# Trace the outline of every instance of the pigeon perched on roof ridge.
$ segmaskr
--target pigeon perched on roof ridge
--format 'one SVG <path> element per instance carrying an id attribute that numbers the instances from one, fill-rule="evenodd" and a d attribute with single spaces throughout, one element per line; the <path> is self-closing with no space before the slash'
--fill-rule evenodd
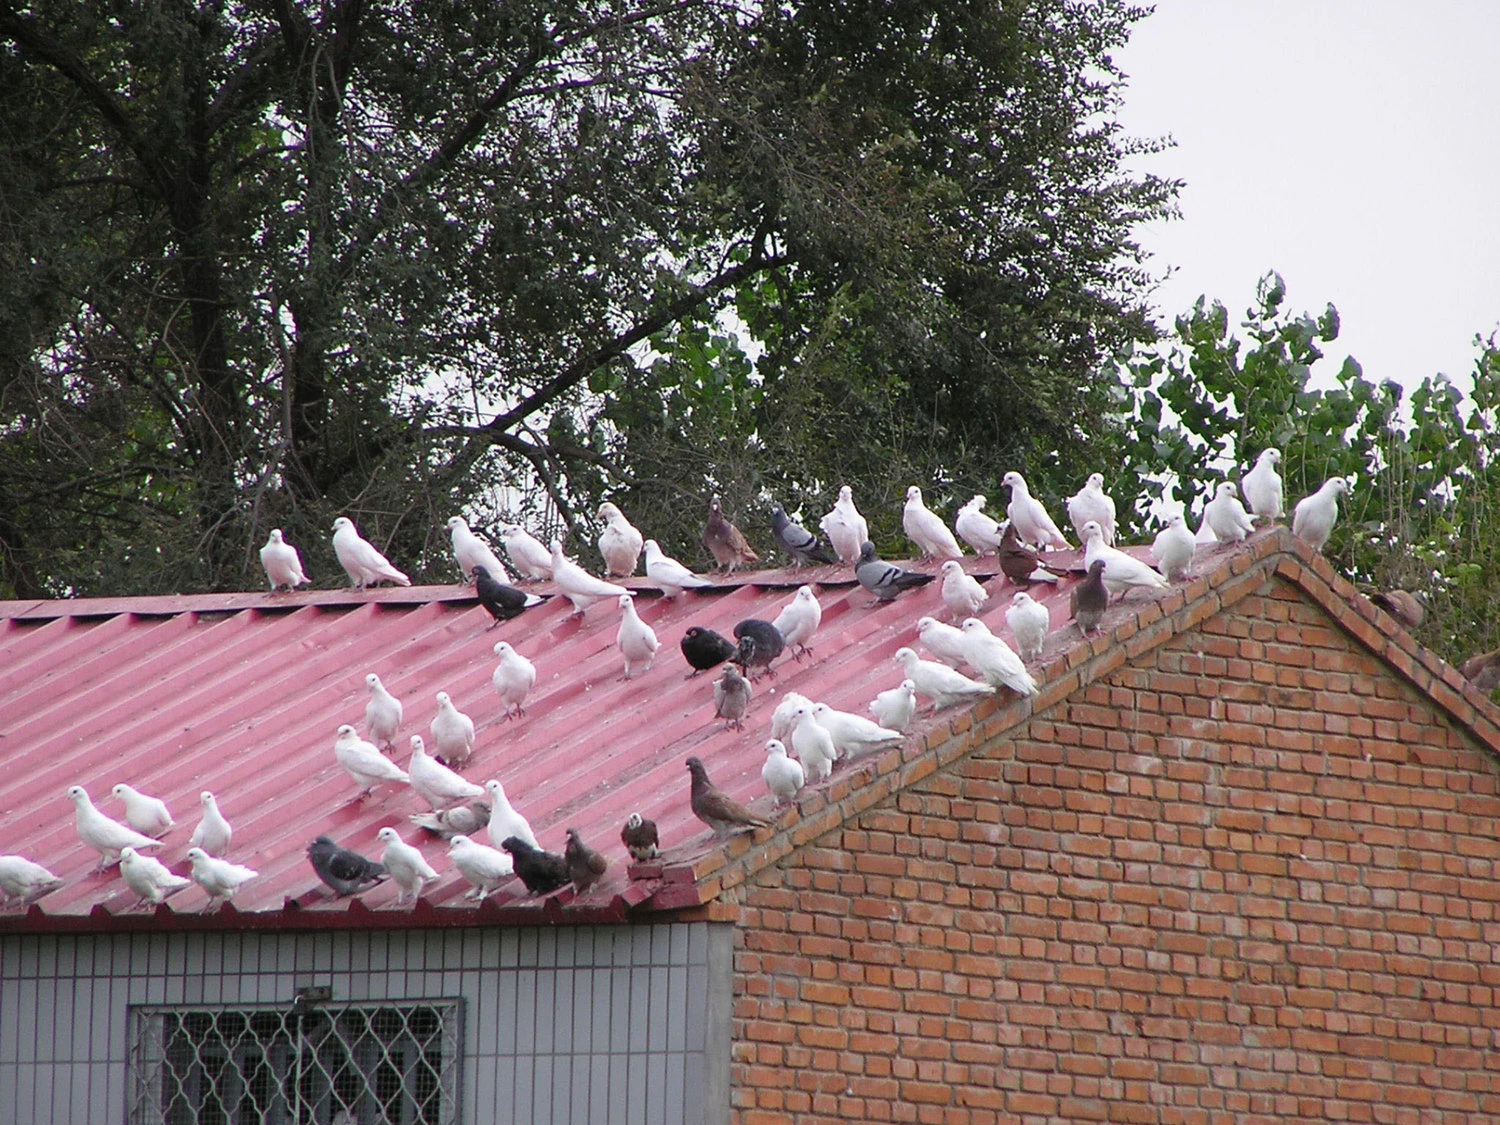
<path id="1" fill-rule="evenodd" d="M 738 643 L 736 652 L 730 663 L 738 664 L 748 677 L 757 678 L 756 669 L 761 669 L 768 674 L 775 676 L 770 664 L 786 649 L 785 639 L 777 626 L 772 622 L 757 618 L 747 618 L 740 621 L 734 626 L 733 633 Z"/>
<path id="2" fill-rule="evenodd" d="M 281 528 L 273 528 L 270 532 L 266 544 L 260 549 L 259 556 L 273 593 L 283 586 L 292 591 L 299 585 L 311 583 L 303 568 L 300 554 L 296 547 L 286 542 Z"/>
<path id="3" fill-rule="evenodd" d="M 805 770 L 801 763 L 788 756 L 786 747 L 782 741 L 772 738 L 766 742 L 767 757 L 762 769 L 761 776 L 777 807 L 790 802 L 806 782 Z"/>
<path id="4" fill-rule="evenodd" d="M 917 692 L 928 697 L 932 702 L 931 711 L 974 701 L 996 692 L 992 685 L 973 680 L 945 664 L 923 660 L 910 648 L 904 647 L 897 650 L 893 659 L 904 667 L 906 679 L 912 680 Z"/>
<path id="5" fill-rule="evenodd" d="M 1161 572 L 1170 581 L 1181 581 L 1188 577 L 1197 546 L 1197 537 L 1188 529 L 1185 516 L 1179 512 L 1171 518 L 1167 527 L 1157 534 L 1151 548 L 1151 553 Z"/>
<path id="6" fill-rule="evenodd" d="M 854 567 L 859 563 L 864 543 L 870 538 L 867 522 L 857 509 L 853 501 L 851 487 L 847 484 L 841 486 L 833 508 L 820 519 L 820 528 L 828 538 L 841 563 Z"/>
<path id="7" fill-rule="evenodd" d="M 1080 491 L 1067 500 L 1066 508 L 1071 523 L 1081 538 L 1083 525 L 1091 520 L 1099 522 L 1107 544 L 1114 545 L 1117 529 L 1116 518 L 1117 512 L 1115 500 L 1103 490 L 1103 474 L 1096 472 L 1089 476 Z"/>
<path id="8" fill-rule="evenodd" d="M 1023 542 L 1045 547 L 1068 549 L 1070 545 L 1042 502 L 1031 495 L 1026 481 L 1019 472 L 1013 470 L 1006 473 L 1002 479 L 1002 486 L 1011 489 L 1011 499 L 1007 509 L 1010 522 L 1016 529 Z"/>
<path id="9" fill-rule="evenodd" d="M 604 561 L 606 577 L 627 577 L 633 575 L 637 569 L 644 544 L 644 535 L 624 515 L 620 508 L 612 502 L 604 501 L 598 507 L 596 514 L 597 518 L 605 521 L 605 526 L 598 539 L 597 546 Z"/>
<path id="10" fill-rule="evenodd" d="M 923 559 L 958 559 L 962 557 L 962 551 L 955 537 L 941 517 L 926 507 L 920 487 L 914 484 L 907 487 L 905 504 L 903 510 L 903 529 L 907 537 L 918 547 Z"/>
<path id="11" fill-rule="evenodd" d="M 360 535 L 351 519 L 341 515 L 334 521 L 332 542 L 335 556 L 355 587 L 361 590 L 382 581 L 390 581 L 402 586 L 411 586 L 411 581 L 407 575 L 390 563 L 386 556 Z"/>
<path id="12" fill-rule="evenodd" d="M 959 561 L 950 559 L 943 562 L 939 572 L 941 581 L 940 592 L 944 604 L 955 621 L 966 617 L 976 615 L 989 598 L 989 593 L 979 581 L 965 571 Z"/>
<path id="13" fill-rule="evenodd" d="M 449 840 L 449 857 L 472 888 L 464 897 L 482 902 L 490 893 L 514 876 L 514 865 L 510 855 L 498 849 L 481 844 L 460 833 Z"/>
<path id="14" fill-rule="evenodd" d="M 377 838 L 385 845 L 381 859 L 382 864 L 401 891 L 393 905 L 400 905 L 418 900 L 426 883 L 437 882 L 440 876 L 416 847 L 403 840 L 394 827 L 384 826 L 377 832 Z"/>
<path id="15" fill-rule="evenodd" d="M 773 538 L 781 549 L 791 556 L 795 569 L 810 563 L 832 565 L 840 561 L 831 548 L 825 545 L 821 539 L 789 516 L 781 504 L 773 505 L 771 516 Z"/>
<path id="16" fill-rule="evenodd" d="M 1013 522 L 1008 522 L 1005 526 L 999 551 L 1000 568 L 1007 578 L 1013 585 L 1024 585 L 1037 582 L 1047 582 L 1058 586 L 1062 580 L 1061 576 L 1050 571 L 1042 564 L 1038 552 L 1021 541 L 1020 535 Z"/>
<path id="17" fill-rule="evenodd" d="M 532 581 L 546 580 L 552 576 L 552 564 L 550 550 L 518 523 L 508 523 L 500 525 L 501 540 L 521 580 Z"/>
<path id="18" fill-rule="evenodd" d="M 621 841 L 633 859 L 639 862 L 645 862 L 656 857 L 659 851 L 659 835 L 656 823 L 638 812 L 631 812 L 621 830 Z"/>
<path id="19" fill-rule="evenodd" d="M 781 636 L 786 646 L 791 648 L 794 659 L 800 661 L 804 654 L 812 652 L 808 642 L 821 624 L 822 616 L 822 607 L 811 585 L 803 585 L 797 589 L 791 601 L 784 606 L 778 615 L 771 623 Z"/>
<path id="20" fill-rule="evenodd" d="M 455 515 L 448 520 L 446 526 L 450 534 L 450 546 L 464 584 L 468 584 L 473 580 L 476 567 L 483 567 L 496 583 L 509 583 L 509 573 L 489 544 L 472 530 L 462 516 Z"/>
<path id="21" fill-rule="evenodd" d="M 563 856 L 534 846 L 519 836 L 510 835 L 500 841 L 499 848 L 511 857 L 515 875 L 519 877 L 531 895 L 544 895 L 560 889 L 570 881 L 567 863 Z"/>
<path id="22" fill-rule="evenodd" d="M 904 590 L 924 585 L 933 581 L 935 576 L 908 570 L 879 559 L 873 542 L 866 540 L 862 547 L 856 570 L 856 576 L 861 586 L 875 596 L 877 603 L 892 601 Z"/>
<path id="23" fill-rule="evenodd" d="M 186 856 L 191 865 L 191 877 L 205 892 L 209 898 L 203 909 L 207 910 L 218 906 L 233 897 L 241 885 L 259 876 L 259 872 L 246 866 L 233 863 L 210 854 L 203 848 L 194 846 L 188 849 Z"/>
<path id="24" fill-rule="evenodd" d="M 159 798 L 145 794 L 124 783 L 118 783 L 112 787 L 112 795 L 125 805 L 124 822 L 134 830 L 153 838 L 165 836 L 176 824 L 165 802 Z"/>
<path id="25" fill-rule="evenodd" d="M 605 856 L 585 843 L 577 827 L 570 827 L 566 829 L 566 841 L 564 857 L 569 877 L 579 895 L 584 894 L 606 874 L 610 862 Z"/>
<path id="26" fill-rule="evenodd" d="M 605 598 L 617 597 L 629 592 L 624 586 L 594 576 L 564 555 L 561 539 L 553 539 L 551 546 L 551 577 L 558 590 L 573 603 L 575 617 L 583 614 L 589 606 Z"/>
<path id="27" fill-rule="evenodd" d="M 53 892 L 65 885 L 65 881 L 42 865 L 20 855 L 0 855 L 0 906 L 28 905 Z"/>
<path id="28" fill-rule="evenodd" d="M 983 511 L 988 498 L 983 494 L 976 494 L 959 509 L 955 517 L 954 528 L 959 537 L 970 544 L 980 556 L 998 554 L 1003 532 L 1000 524 Z"/>
<path id="29" fill-rule="evenodd" d="M 729 727 L 737 731 L 743 730 L 743 720 L 753 696 L 753 688 L 749 680 L 741 674 L 735 663 L 729 663 L 714 684 L 715 717 L 725 719 Z"/>
<path id="30" fill-rule="evenodd" d="M 406 767 L 411 787 L 434 811 L 484 797 L 486 792 L 482 787 L 465 779 L 426 753 L 424 740 L 418 735 L 412 735 L 409 740 L 413 751 Z"/>
<path id="31" fill-rule="evenodd" d="M 1307 542 L 1316 550 L 1322 552 L 1338 519 L 1338 496 L 1349 494 L 1349 482 L 1342 477 L 1334 476 L 1325 481 L 1317 491 L 1299 501 L 1293 510 L 1292 529 L 1293 535 Z"/>
<path id="32" fill-rule="evenodd" d="M 1259 454 L 1254 466 L 1241 477 L 1240 488 L 1246 505 L 1255 517 L 1273 521 L 1284 517 L 1284 496 L 1283 481 L 1275 469 L 1282 459 L 1280 450 L 1269 446 Z"/>
<path id="33" fill-rule="evenodd" d="M 1108 608 L 1110 595 L 1103 578 L 1106 562 L 1102 557 L 1092 563 L 1084 580 L 1075 586 L 1070 593 L 1070 617 L 1077 622 L 1081 634 L 1085 636 L 1097 630 L 1099 622 Z"/>
<path id="34" fill-rule="evenodd" d="M 679 598 L 686 589 L 710 588 L 714 585 L 712 581 L 694 573 L 676 559 L 664 554 L 655 538 L 646 540 L 644 545 L 646 574 L 648 579 L 662 590 L 665 597 L 671 599 Z"/>
<path id="35" fill-rule="evenodd" d="M 716 560 L 719 570 L 731 573 L 740 565 L 749 565 L 758 562 L 760 557 L 750 546 L 742 532 L 724 516 L 720 497 L 716 493 L 710 500 L 708 521 L 702 536 L 702 542 Z"/>
<path id="36" fill-rule="evenodd" d="M 1223 543 L 1236 543 L 1242 541 L 1254 532 L 1254 522 L 1241 503 L 1234 483 L 1228 480 L 1219 482 L 1213 496 L 1203 508 L 1203 519 L 1213 532 L 1216 539 Z"/>
<path id="37" fill-rule="evenodd" d="M 1023 661 L 1031 662 L 1042 658 L 1047 636 L 1050 630 L 1050 611 L 1048 607 L 1032 598 L 1026 590 L 1019 590 L 1013 596 L 1011 605 L 1006 612 L 1006 622 L 1016 640 L 1018 654 Z"/>
<path id="38" fill-rule="evenodd" d="M 916 693 L 914 680 L 905 679 L 896 687 L 882 691 L 868 704 L 868 709 L 882 727 L 903 732 L 907 730 L 916 711 Z"/>
<path id="39" fill-rule="evenodd" d="M 446 839 L 458 834 L 472 835 L 487 827 L 490 821 L 492 807 L 489 801 L 476 799 L 441 811 L 410 814 L 407 819 L 416 826 Z"/>

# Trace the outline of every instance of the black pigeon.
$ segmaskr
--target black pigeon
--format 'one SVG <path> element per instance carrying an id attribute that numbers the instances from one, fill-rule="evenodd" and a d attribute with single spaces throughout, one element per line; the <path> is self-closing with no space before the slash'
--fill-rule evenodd
<path id="1" fill-rule="evenodd" d="M 769 672 L 772 661 L 785 650 L 785 640 L 780 631 L 773 623 L 761 619 L 749 618 L 741 621 L 735 626 L 733 632 L 738 641 L 738 646 L 731 660 L 742 668 L 748 677 L 754 678 L 753 669 L 763 669 Z"/>
<path id="2" fill-rule="evenodd" d="M 1072 591 L 1070 597 L 1071 615 L 1077 622 L 1081 633 L 1086 634 L 1096 629 L 1109 604 L 1109 594 L 1103 580 L 1106 560 L 1096 559 L 1089 569 L 1086 577 Z"/>
<path id="3" fill-rule="evenodd" d="M 639 862 L 645 862 L 658 855 L 659 843 L 658 831 L 655 822 L 644 817 L 639 812 L 633 812 L 621 830 L 621 840 L 633 858 Z"/>
<path id="4" fill-rule="evenodd" d="M 866 540 L 862 547 L 859 561 L 856 566 L 856 576 L 861 585 L 875 595 L 878 601 L 885 602 L 894 599 L 902 590 L 930 583 L 935 576 L 907 570 L 879 559 L 873 542 Z"/>
<path id="5" fill-rule="evenodd" d="M 480 603 L 495 619 L 495 624 L 516 617 L 527 608 L 541 603 L 544 598 L 527 593 L 515 587 L 495 580 L 482 564 L 472 568 L 477 596 Z"/>
<path id="6" fill-rule="evenodd" d="M 772 511 L 772 523 L 773 535 L 778 545 L 793 557 L 795 567 L 800 567 L 807 563 L 835 564 L 838 560 L 829 547 L 824 544 L 818 536 L 810 532 L 800 524 L 790 519 L 782 506 L 776 505 Z"/>
<path id="7" fill-rule="evenodd" d="M 566 830 L 567 840 L 565 850 L 565 858 L 568 874 L 578 893 L 583 894 L 604 875 L 608 867 L 608 860 L 600 853 L 583 842 L 577 829 L 571 827 Z"/>
<path id="8" fill-rule="evenodd" d="M 682 653 L 694 670 L 693 675 L 713 668 L 727 660 L 737 652 L 737 646 L 712 629 L 696 626 L 688 628 L 680 643 Z"/>
<path id="9" fill-rule="evenodd" d="M 387 878 L 386 868 L 353 851 L 339 847 L 329 836 L 321 835 L 309 844 L 306 853 L 313 868 L 321 880 L 340 896 L 355 895 L 373 887 Z"/>
<path id="10" fill-rule="evenodd" d="M 547 894 L 560 888 L 568 883 L 569 877 L 567 865 L 563 857 L 534 847 L 520 837 L 508 836 L 501 843 L 501 848 L 511 855 L 515 872 L 531 894 Z"/>

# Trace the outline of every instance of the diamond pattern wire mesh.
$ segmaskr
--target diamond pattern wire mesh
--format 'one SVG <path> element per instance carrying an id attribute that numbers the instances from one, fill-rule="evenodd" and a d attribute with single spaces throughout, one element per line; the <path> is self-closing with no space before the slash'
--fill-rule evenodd
<path id="1" fill-rule="evenodd" d="M 315 1008 L 243 1007 L 228 1009 L 133 1007 L 130 1014 L 131 1125 L 452 1125 L 459 1120 L 458 1084 L 461 1053 L 461 1000 L 441 1000 L 400 1004 L 321 1004 Z"/>

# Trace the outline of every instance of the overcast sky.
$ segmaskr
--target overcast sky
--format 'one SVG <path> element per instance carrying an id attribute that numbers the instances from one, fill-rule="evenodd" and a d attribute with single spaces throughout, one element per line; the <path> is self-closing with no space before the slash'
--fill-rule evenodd
<path id="1" fill-rule="evenodd" d="M 1225 302 L 1236 325 L 1252 301 L 1256 279 L 1272 267 L 1284 275 L 1291 310 L 1320 312 L 1329 301 L 1339 309 L 1343 330 L 1323 367 L 1336 367 L 1348 353 L 1360 360 L 1367 378 L 1411 383 L 1440 370 L 1466 386 L 1476 352 L 1471 339 L 1500 325 L 1500 0 L 1156 0 L 1156 13 L 1139 23 L 1119 62 L 1130 77 L 1122 119 L 1133 135 L 1171 135 L 1177 146 L 1140 166 L 1184 181 L 1180 220 L 1146 227 L 1141 236 L 1157 272 L 1177 269 L 1156 295 L 1167 321 L 1204 293 Z"/>

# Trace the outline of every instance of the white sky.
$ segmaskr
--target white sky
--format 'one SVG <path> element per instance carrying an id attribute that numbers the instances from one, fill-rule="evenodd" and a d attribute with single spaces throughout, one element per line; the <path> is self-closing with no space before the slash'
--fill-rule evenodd
<path id="1" fill-rule="evenodd" d="M 1339 309 L 1343 329 L 1320 370 L 1355 355 L 1369 379 L 1413 383 L 1439 371 L 1468 386 L 1476 332 L 1487 336 L 1500 325 L 1500 0 L 1156 0 L 1155 13 L 1136 25 L 1130 45 L 1116 59 L 1130 78 L 1121 119 L 1132 136 L 1172 136 L 1177 146 L 1137 166 L 1187 182 L 1179 197 L 1183 218 L 1141 230 L 1156 274 L 1175 269 L 1155 297 L 1167 324 L 1204 293 L 1225 303 L 1236 326 L 1253 300 L 1255 283 L 1269 268 L 1279 270 L 1289 287 L 1285 310 L 1320 312 L 1329 301 Z"/>

